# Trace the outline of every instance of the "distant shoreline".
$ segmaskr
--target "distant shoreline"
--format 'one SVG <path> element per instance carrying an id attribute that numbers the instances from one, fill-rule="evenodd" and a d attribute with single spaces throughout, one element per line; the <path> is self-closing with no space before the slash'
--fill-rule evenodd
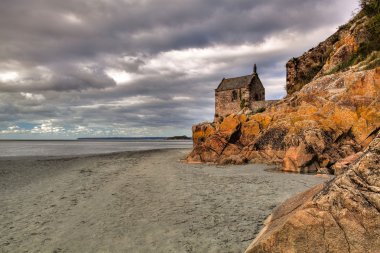
<path id="1" fill-rule="evenodd" d="M 35 141 L 39 142 L 44 141 L 70 141 L 74 142 L 83 141 L 159 141 L 168 140 L 173 141 L 178 140 L 185 141 L 189 141 L 193 140 L 189 137 L 185 136 L 175 136 L 171 137 L 97 137 L 91 138 L 93 137 L 86 138 L 88 137 L 83 137 L 75 139 L 0 139 L 0 142 L 11 141 Z"/>
<path id="2" fill-rule="evenodd" d="M 0 157 L 26 157 L 47 156 L 51 157 L 81 155 L 106 154 L 117 152 L 149 150 L 183 148 L 193 148 L 193 142 L 186 140 L 135 140 L 137 139 L 129 140 L 104 140 L 76 140 L 62 141 L 64 140 L 56 141 L 37 140 L 31 141 L 0 141 Z"/>

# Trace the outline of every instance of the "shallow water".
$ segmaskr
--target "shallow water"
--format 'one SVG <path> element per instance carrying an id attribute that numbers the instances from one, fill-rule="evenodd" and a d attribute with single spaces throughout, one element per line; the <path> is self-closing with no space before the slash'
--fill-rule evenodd
<path id="1" fill-rule="evenodd" d="M 31 156 L 68 156 L 75 155 L 98 154 L 126 151 L 137 151 L 157 149 L 180 148 L 192 148 L 192 141 L 146 140 L 133 140 L 113 141 L 109 140 L 101 141 L 84 141 L 78 140 L 80 141 L 0 141 L 0 157 Z"/>

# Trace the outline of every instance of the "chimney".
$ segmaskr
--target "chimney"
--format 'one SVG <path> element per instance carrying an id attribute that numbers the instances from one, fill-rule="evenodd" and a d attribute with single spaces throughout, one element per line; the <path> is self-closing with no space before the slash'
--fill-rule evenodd
<path id="1" fill-rule="evenodd" d="M 253 74 L 257 74 L 257 66 L 255 63 L 253 69 Z"/>

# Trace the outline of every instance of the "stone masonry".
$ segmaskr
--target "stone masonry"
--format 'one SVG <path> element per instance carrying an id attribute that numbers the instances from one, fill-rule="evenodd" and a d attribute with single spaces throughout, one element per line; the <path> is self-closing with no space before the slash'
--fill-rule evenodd
<path id="1" fill-rule="evenodd" d="M 261 108 L 265 108 L 276 102 L 278 100 L 265 101 L 265 89 L 257 73 L 257 68 L 255 63 L 252 75 L 250 75 L 232 78 L 223 78 L 217 89 L 215 91 L 215 120 L 233 113 L 237 113 L 244 109 L 249 109 L 254 112 L 261 109 Z"/>

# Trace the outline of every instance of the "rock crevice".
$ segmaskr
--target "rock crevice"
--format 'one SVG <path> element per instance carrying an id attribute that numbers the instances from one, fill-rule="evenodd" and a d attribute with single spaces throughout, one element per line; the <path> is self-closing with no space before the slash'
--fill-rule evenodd
<path id="1" fill-rule="evenodd" d="M 263 231 L 248 248 L 246 253 L 261 252 L 328 252 L 352 252 L 377 252 L 380 247 L 380 193 L 379 189 L 380 183 L 380 132 L 366 150 L 363 156 L 350 166 L 346 171 L 329 182 L 315 187 L 286 201 L 275 210 Z"/>

